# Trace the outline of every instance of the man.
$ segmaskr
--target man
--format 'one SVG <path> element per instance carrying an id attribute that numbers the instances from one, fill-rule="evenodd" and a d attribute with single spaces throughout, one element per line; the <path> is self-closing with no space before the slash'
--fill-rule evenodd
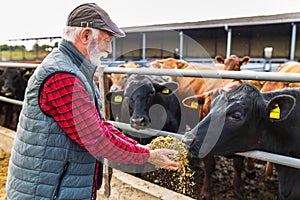
<path id="1" fill-rule="evenodd" d="M 111 161 L 136 164 L 141 164 L 149 162 L 159 167 L 174 170 L 178 169 L 179 163 L 169 160 L 168 155 L 176 154 L 177 151 L 167 149 L 149 150 L 128 137 L 108 123 L 101 116 L 101 101 L 98 89 L 93 81 L 93 76 L 96 69 L 100 64 L 100 59 L 106 57 L 112 50 L 110 45 L 113 38 L 125 37 L 125 33 L 114 24 L 107 13 L 96 4 L 88 3 L 76 7 L 69 15 L 67 19 L 67 25 L 64 31 L 63 39 L 58 49 L 54 49 L 37 68 L 29 81 L 13 147 L 9 166 L 6 191 L 8 200 L 43 199 L 96 199 L 96 191 L 100 188 L 102 179 L 102 166 L 101 159 L 106 158 Z"/>

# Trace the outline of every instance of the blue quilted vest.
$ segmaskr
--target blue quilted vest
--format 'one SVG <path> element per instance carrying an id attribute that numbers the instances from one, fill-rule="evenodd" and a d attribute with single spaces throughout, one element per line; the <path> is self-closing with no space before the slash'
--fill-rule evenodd
<path id="1" fill-rule="evenodd" d="M 92 188 L 94 180 L 95 168 L 97 160 L 90 154 L 67 136 L 54 120 L 53 118 L 43 113 L 39 106 L 39 91 L 45 80 L 50 76 L 58 72 L 66 72 L 74 74 L 83 82 L 89 94 L 91 101 L 95 101 L 95 94 L 98 98 L 98 110 L 101 111 L 101 102 L 98 89 L 93 81 L 93 75 L 97 67 L 92 65 L 67 41 L 63 40 L 59 48 L 52 51 L 43 62 L 39 65 L 30 79 L 25 94 L 25 98 L 18 125 L 10 160 L 6 187 L 7 197 L 8 200 L 45 199 L 77 199 L 83 200 L 92 198 Z M 102 179 L 102 164 L 100 164 L 100 174 L 98 180 L 98 188 L 100 188 Z"/>

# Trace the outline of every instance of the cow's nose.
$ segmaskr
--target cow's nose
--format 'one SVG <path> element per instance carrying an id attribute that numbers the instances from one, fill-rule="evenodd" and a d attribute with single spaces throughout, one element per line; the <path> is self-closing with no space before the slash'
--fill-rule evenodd
<path id="1" fill-rule="evenodd" d="M 147 121 L 145 117 L 140 117 L 136 118 L 131 118 L 131 126 L 134 128 L 138 129 L 142 129 L 146 127 L 147 125 Z"/>
<path id="2" fill-rule="evenodd" d="M 1 89 L 1 93 L 6 93 L 8 91 L 8 87 L 2 86 Z"/>
<path id="3" fill-rule="evenodd" d="M 191 145 L 192 146 L 193 141 L 194 143 L 195 136 L 192 134 L 188 132 L 184 134 L 182 138 L 183 144 L 184 142 L 189 149 Z"/>
<path id="4" fill-rule="evenodd" d="M 14 95 L 14 90 L 13 92 L 10 88 L 3 86 L 2 86 L 1 90 L 1 94 L 7 97 L 13 97 Z"/>
<path id="5" fill-rule="evenodd" d="M 139 125 L 143 125 L 145 121 L 145 118 L 144 117 L 141 117 L 137 118 L 131 118 L 132 123 Z"/>

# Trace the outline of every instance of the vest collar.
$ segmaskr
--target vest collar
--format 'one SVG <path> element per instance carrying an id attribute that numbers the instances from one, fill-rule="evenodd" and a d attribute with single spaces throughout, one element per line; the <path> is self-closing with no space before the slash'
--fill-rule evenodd
<path id="1" fill-rule="evenodd" d="M 70 58 L 71 60 L 79 69 L 86 77 L 88 80 L 92 80 L 94 74 L 97 68 L 98 67 L 94 65 L 89 62 L 73 45 L 66 40 L 64 38 L 60 44 L 59 49 L 60 50 Z"/>

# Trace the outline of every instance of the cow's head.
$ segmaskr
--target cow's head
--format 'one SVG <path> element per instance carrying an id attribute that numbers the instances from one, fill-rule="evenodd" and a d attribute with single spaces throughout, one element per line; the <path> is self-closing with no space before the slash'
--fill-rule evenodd
<path id="1" fill-rule="evenodd" d="M 111 92 L 106 95 L 106 99 L 115 104 L 122 105 L 122 109 L 120 115 L 120 121 L 127 122 L 128 119 L 123 118 L 129 118 L 129 122 L 132 127 L 138 129 L 143 129 L 149 127 L 151 123 L 151 118 L 149 114 L 151 107 L 156 104 L 157 99 L 166 96 L 173 94 L 177 89 L 178 85 L 174 82 L 160 82 L 156 80 L 149 76 L 132 75 L 128 80 L 127 84 L 123 91 Z"/>
<path id="2" fill-rule="evenodd" d="M 216 155 L 231 155 L 234 153 L 250 150 L 253 146 L 257 144 L 262 134 L 262 121 L 275 123 L 284 120 L 289 114 L 294 107 L 295 103 L 295 98 L 288 95 L 280 95 L 275 97 L 268 101 L 266 101 L 258 90 L 253 85 L 243 84 L 236 88 L 227 92 L 221 94 L 212 102 L 209 114 L 193 129 L 184 136 L 186 142 L 189 147 L 191 153 L 200 157 L 203 157 L 209 154 Z M 279 114 L 276 110 L 280 109 Z"/>
<path id="3" fill-rule="evenodd" d="M 110 75 L 110 79 L 112 83 L 111 82 L 110 92 L 113 92 L 123 90 L 126 84 L 127 80 L 130 75 L 128 74 L 121 74 L 113 73 L 111 74 Z M 117 67 L 122 68 L 137 68 L 141 66 L 137 65 L 133 62 L 130 62 L 126 64 L 121 64 Z"/>
<path id="4" fill-rule="evenodd" d="M 183 60 L 178 60 L 174 58 L 165 58 L 167 59 L 163 59 L 154 61 L 150 64 L 152 68 L 167 69 L 184 69 L 189 66 L 188 62 L 187 62 Z"/>
<path id="5" fill-rule="evenodd" d="M 250 57 L 248 56 L 244 56 L 241 60 L 238 56 L 234 55 L 230 55 L 229 57 L 225 59 L 221 56 L 216 56 L 215 58 L 216 62 L 220 64 L 224 64 L 225 66 L 225 70 L 232 71 L 239 71 L 241 70 L 241 66 L 246 64 L 250 61 Z"/>
<path id="6" fill-rule="evenodd" d="M 5 96 L 10 98 L 14 98 L 18 100 L 23 100 L 24 96 L 25 89 L 27 85 L 27 82 L 29 78 L 32 74 L 33 70 L 27 69 L 6 68 L 2 74 L 4 81 L 3 85 L 1 88 L 1 94 Z"/>

